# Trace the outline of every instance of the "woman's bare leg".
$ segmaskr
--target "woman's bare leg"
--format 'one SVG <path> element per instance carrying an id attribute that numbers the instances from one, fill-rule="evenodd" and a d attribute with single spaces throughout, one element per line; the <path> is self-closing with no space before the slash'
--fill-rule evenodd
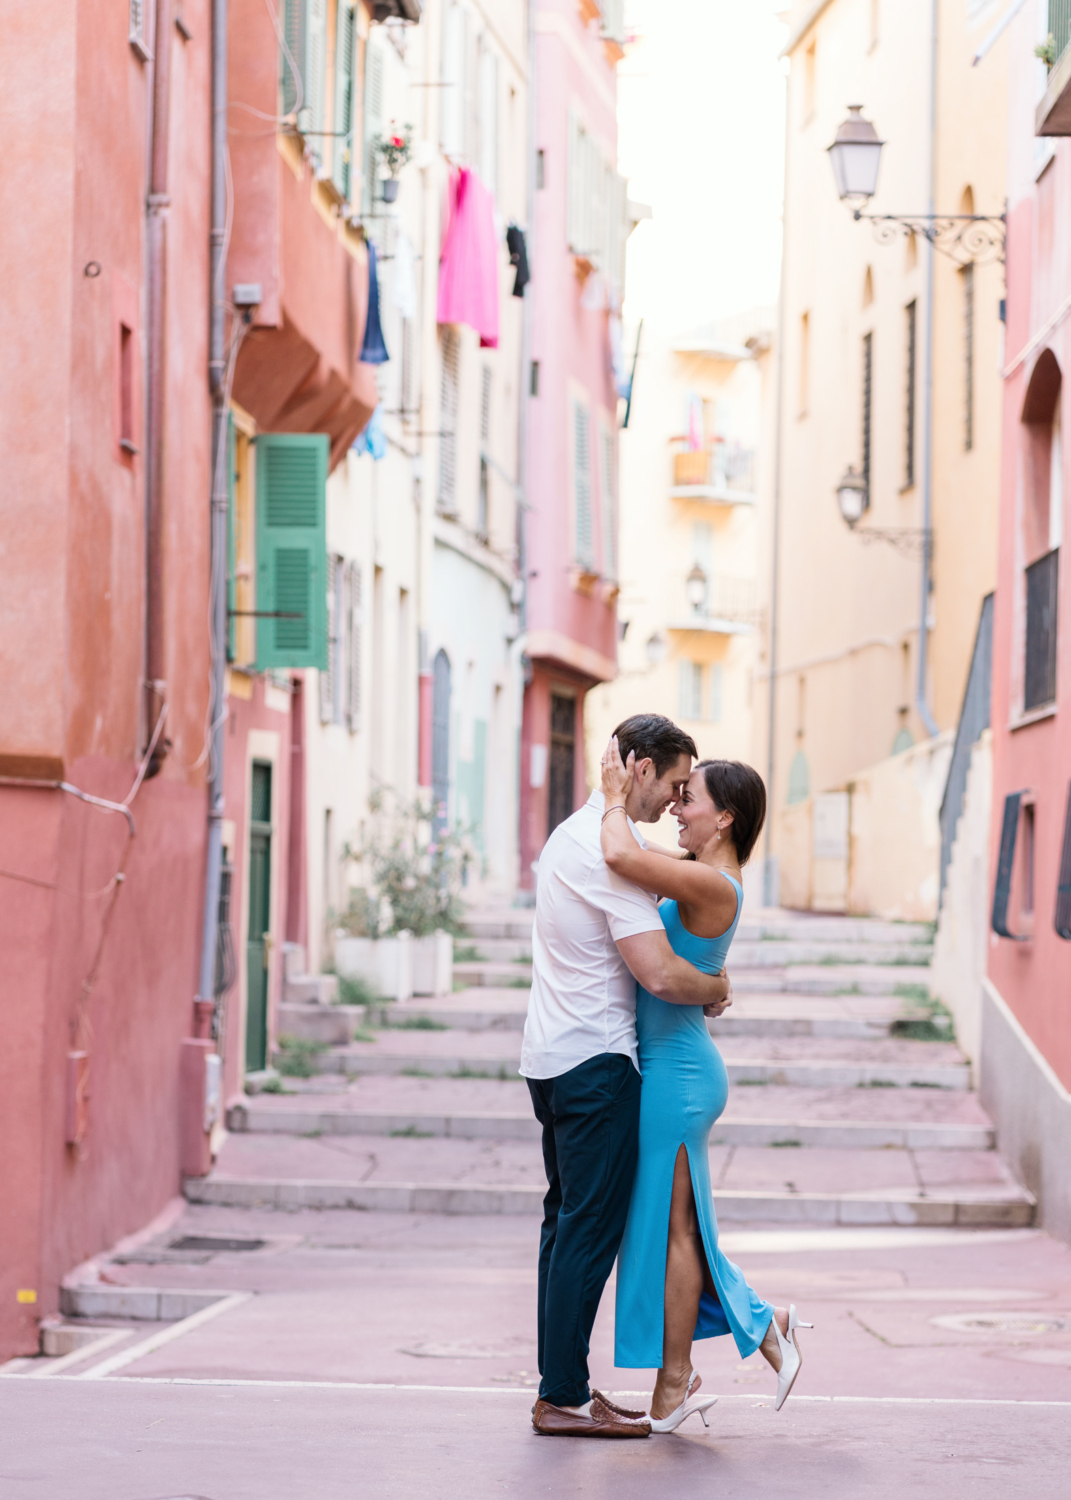
<path id="1" fill-rule="evenodd" d="M 775 1372 L 779 1372 L 782 1364 L 782 1358 L 774 1327 L 775 1318 L 782 1334 L 787 1337 L 788 1329 L 788 1310 L 783 1308 L 775 1308 L 773 1316 L 762 1341 L 759 1347 L 761 1352 Z"/>
<path id="2" fill-rule="evenodd" d="M 712 1291 L 712 1283 L 704 1252 L 696 1211 L 686 1148 L 681 1145 L 675 1163 L 668 1236 L 664 1304 L 663 1364 L 657 1378 L 651 1404 L 651 1415 L 659 1420 L 667 1416 L 685 1399 L 691 1368 L 691 1347 L 697 1319 L 700 1297 L 705 1285 Z"/>

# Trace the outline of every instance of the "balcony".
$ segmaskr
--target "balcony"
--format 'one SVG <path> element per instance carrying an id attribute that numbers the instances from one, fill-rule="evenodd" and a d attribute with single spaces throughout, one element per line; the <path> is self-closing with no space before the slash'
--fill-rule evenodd
<path id="1" fill-rule="evenodd" d="M 1035 135 L 1047 137 L 1071 135 L 1071 0 L 1049 0 L 1048 15 L 1048 33 L 1051 40 L 1053 61 L 1050 66 L 1046 91 L 1036 110 L 1035 123 Z"/>
<path id="2" fill-rule="evenodd" d="M 675 632 L 697 632 L 726 635 L 750 634 L 761 620 L 757 602 L 756 580 L 715 574 L 705 578 L 697 567 L 688 577 L 685 588 L 686 607 L 679 617 L 668 622 L 668 629 Z"/>
<path id="3" fill-rule="evenodd" d="M 720 442 L 709 448 L 678 451 L 673 456 L 672 482 L 670 492 L 672 498 L 699 501 L 719 505 L 753 505 L 756 501 L 754 478 L 755 456 L 754 451 L 726 442 Z"/>

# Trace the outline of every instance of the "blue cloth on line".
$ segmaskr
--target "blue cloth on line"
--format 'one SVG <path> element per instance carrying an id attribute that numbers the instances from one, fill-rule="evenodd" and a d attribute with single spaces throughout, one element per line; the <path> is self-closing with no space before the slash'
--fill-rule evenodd
<path id="1" fill-rule="evenodd" d="M 381 404 L 376 406 L 368 422 L 351 446 L 352 450 L 359 454 L 369 454 L 376 462 L 385 457 L 387 450 L 387 442 L 382 423 Z"/>
<path id="2" fill-rule="evenodd" d="M 387 362 L 389 357 L 384 340 L 380 317 L 380 305 L 375 246 L 373 242 L 367 241 L 368 259 L 368 305 L 364 341 L 360 356 L 360 362 L 375 365 Z"/>

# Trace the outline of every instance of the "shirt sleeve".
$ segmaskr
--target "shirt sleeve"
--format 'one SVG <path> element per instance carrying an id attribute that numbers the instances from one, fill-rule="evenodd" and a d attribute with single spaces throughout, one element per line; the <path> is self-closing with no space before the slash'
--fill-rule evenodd
<path id="1" fill-rule="evenodd" d="M 605 914 L 613 941 L 651 931 L 664 931 L 655 896 L 610 870 L 600 857 L 592 866 L 584 885 L 583 896 L 588 903 Z"/>

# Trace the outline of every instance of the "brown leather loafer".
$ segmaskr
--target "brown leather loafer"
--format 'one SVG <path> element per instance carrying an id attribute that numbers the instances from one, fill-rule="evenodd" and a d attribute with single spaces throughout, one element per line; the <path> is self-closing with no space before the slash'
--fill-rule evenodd
<path id="1" fill-rule="evenodd" d="M 597 1400 L 603 1405 L 618 1416 L 634 1420 L 647 1420 L 650 1414 L 646 1411 L 624 1408 L 610 1400 L 607 1396 L 596 1388 L 592 1388 L 592 1399 Z"/>
<path id="2" fill-rule="evenodd" d="M 541 1435 L 564 1435 L 618 1439 L 649 1437 L 651 1429 L 646 1413 L 638 1420 L 627 1417 L 607 1405 L 604 1399 L 593 1393 L 589 1416 L 569 1411 L 538 1398 L 533 1411 L 533 1429 Z"/>

